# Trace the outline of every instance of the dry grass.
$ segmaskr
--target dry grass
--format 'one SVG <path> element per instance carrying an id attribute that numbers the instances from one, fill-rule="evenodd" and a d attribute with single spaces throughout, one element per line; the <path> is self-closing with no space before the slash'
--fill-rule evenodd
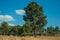
<path id="1" fill-rule="evenodd" d="M 60 37 L 56 37 L 50 36 L 40 36 L 36 37 L 30 36 L 21 37 L 15 36 L 1 36 L 0 34 L 0 40 L 60 40 Z"/>

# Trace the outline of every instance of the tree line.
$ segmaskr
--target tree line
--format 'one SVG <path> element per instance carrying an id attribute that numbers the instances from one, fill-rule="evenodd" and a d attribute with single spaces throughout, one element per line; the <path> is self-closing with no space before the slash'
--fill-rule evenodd
<path id="1" fill-rule="evenodd" d="M 34 33 L 32 27 L 31 28 L 28 22 L 22 26 L 18 25 L 14 26 L 10 26 L 7 22 L 3 22 L 0 27 L 0 35 L 6 35 L 10 36 L 8 35 L 19 36 L 34 36 Z M 58 26 L 55 27 L 55 28 L 51 26 L 46 28 L 41 29 L 40 27 L 37 27 L 36 32 L 36 36 L 60 36 L 60 30 Z"/>

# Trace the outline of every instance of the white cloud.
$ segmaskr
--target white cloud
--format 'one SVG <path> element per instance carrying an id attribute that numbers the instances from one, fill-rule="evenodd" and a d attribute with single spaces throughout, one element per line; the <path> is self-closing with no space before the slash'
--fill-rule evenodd
<path id="1" fill-rule="evenodd" d="M 15 24 L 9 24 L 9 26 L 15 26 Z"/>
<path id="2" fill-rule="evenodd" d="M 8 15 L 0 15 L 0 21 L 14 21 L 14 18 L 12 16 Z"/>
<path id="3" fill-rule="evenodd" d="M 25 11 L 23 10 L 15 10 L 16 14 L 23 15 L 24 15 Z"/>

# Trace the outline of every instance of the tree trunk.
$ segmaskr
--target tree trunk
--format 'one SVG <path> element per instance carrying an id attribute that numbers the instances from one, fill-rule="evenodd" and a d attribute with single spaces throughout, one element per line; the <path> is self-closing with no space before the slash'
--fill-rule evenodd
<path id="1" fill-rule="evenodd" d="M 34 26 L 34 37 L 36 37 L 36 26 Z"/>
<path id="2" fill-rule="evenodd" d="M 34 37 L 36 37 L 36 30 L 34 30 Z"/>

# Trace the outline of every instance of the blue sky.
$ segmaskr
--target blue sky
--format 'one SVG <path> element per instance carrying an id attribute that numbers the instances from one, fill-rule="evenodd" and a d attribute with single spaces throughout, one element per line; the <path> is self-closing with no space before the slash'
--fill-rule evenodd
<path id="1" fill-rule="evenodd" d="M 24 24 L 23 15 L 25 15 L 24 7 L 25 7 L 33 0 L 0 0 L 0 23 L 5 20 L 6 21 L 11 25 L 23 25 Z M 48 22 L 46 26 L 47 27 L 52 25 L 53 27 L 58 26 L 60 27 L 60 0 L 35 0 L 39 5 L 43 6 L 44 12 L 44 13 L 47 17 L 47 20 Z"/>

